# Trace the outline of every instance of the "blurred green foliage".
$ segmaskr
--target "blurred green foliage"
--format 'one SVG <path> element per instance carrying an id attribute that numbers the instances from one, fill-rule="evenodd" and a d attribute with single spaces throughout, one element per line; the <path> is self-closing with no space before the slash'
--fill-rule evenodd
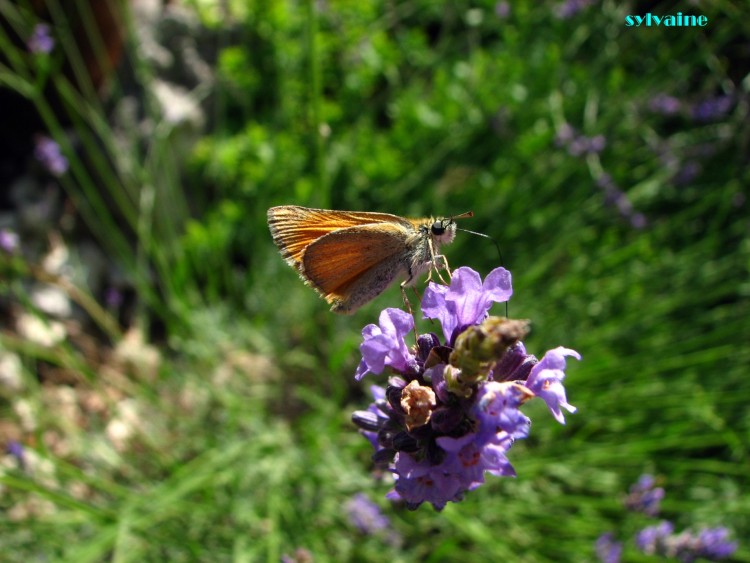
<path id="1" fill-rule="evenodd" d="M 645 470 L 660 476 L 667 491 L 662 513 L 680 529 L 692 525 L 726 525 L 741 542 L 736 561 L 749 561 L 750 401 L 748 184 L 748 93 L 750 10 L 741 3 L 714 2 L 688 8 L 709 18 L 707 28 L 626 28 L 623 16 L 639 12 L 641 5 L 604 0 L 563 19 L 557 11 L 563 2 L 512 3 L 507 17 L 490 1 L 319 1 L 195 2 L 189 2 L 222 45 L 215 62 L 216 88 L 208 95 L 211 129 L 185 154 L 173 154 L 174 130 L 155 137 L 129 175 L 113 164 L 133 209 L 102 205 L 87 219 L 105 247 L 112 244 L 112 218 L 123 213 L 137 236 L 135 248 L 123 242 L 116 256 L 132 273 L 145 318 L 159 317 L 166 325 L 165 358 L 156 380 L 130 380 L 126 393 L 156 425 L 127 452 L 104 455 L 103 420 L 95 421 L 79 435 L 84 444 L 72 459 L 40 449 L 56 468 L 52 486 L 29 475 L 5 473 L 6 508 L 33 494 L 56 505 L 54 514 L 29 521 L 0 520 L 5 553 L 75 560 L 274 561 L 302 546 L 319 561 L 592 561 L 595 538 L 613 529 L 627 542 L 645 521 L 625 514 L 620 502 L 625 490 Z M 538 355 L 559 344 L 577 349 L 584 358 L 568 370 L 568 398 L 580 411 L 559 428 L 539 405 L 529 405 L 532 436 L 510 452 L 518 479 L 496 479 L 438 514 L 426 506 L 412 514 L 384 502 L 387 485 L 370 480 L 369 446 L 348 423 L 349 412 L 367 405 L 366 392 L 352 382 L 361 330 L 385 306 L 401 306 L 398 289 L 392 289 L 352 317 L 336 317 L 278 256 L 266 227 L 266 209 L 279 204 L 387 212 L 411 216 L 476 212 L 463 226 L 496 238 L 515 281 L 509 314 L 534 322 L 527 348 Z M 341 509 L 346 500 L 362 489 L 378 500 L 405 541 L 400 547 L 360 536 Z M 485 274 L 500 261 L 492 243 L 461 233 L 445 252 L 452 266 L 467 265 Z M 604 136 L 604 150 L 573 155 L 558 136 L 567 124 L 589 138 Z M 606 199 L 606 174 L 648 224 L 641 229 Z M 702 103 L 722 97 L 732 100 L 726 110 L 704 119 L 695 114 Z M 65 187 L 75 199 L 92 202 L 78 174 Z M 673 96 L 681 105 L 671 114 L 654 106 L 659 95 Z M 69 491 L 73 484 L 84 482 L 91 492 L 81 500 Z M 664 1 L 652 10 L 667 14 L 686 7 Z M 253 352 L 241 370 L 232 359 L 238 351 Z M 105 182 L 99 190 L 117 194 L 121 184 Z M 34 353 L 25 362 L 33 381 Z M 630 545 L 627 560 L 641 560 Z"/>

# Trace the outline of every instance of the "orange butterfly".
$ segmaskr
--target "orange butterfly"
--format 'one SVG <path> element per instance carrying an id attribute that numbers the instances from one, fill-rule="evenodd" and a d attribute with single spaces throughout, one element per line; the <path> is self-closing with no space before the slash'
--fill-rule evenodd
<path id="1" fill-rule="evenodd" d="M 296 269 L 304 281 L 312 287 L 332 305 L 331 310 L 337 313 L 350 314 L 380 294 L 398 278 L 406 277 L 400 288 L 413 285 L 420 274 L 440 267 L 439 261 L 448 270 L 447 260 L 439 254 L 440 246 L 454 241 L 456 230 L 454 219 L 473 216 L 471 212 L 448 218 L 409 219 L 386 213 L 340 211 L 316 209 L 289 205 L 269 208 L 268 222 L 272 237 L 287 262 Z"/>

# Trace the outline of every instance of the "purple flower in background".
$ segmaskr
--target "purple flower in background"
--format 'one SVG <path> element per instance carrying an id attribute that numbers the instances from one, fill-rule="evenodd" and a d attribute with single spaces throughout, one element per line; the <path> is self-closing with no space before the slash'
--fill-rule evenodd
<path id="1" fill-rule="evenodd" d="M 1 250 L 9 254 L 14 253 L 18 249 L 19 245 L 19 235 L 11 230 L 3 228 L 4 229 L 0 229 L 0 250 Z"/>
<path id="2" fill-rule="evenodd" d="M 639 230 L 643 229 L 647 226 L 648 222 L 645 215 L 639 212 L 636 212 L 631 215 L 629 219 L 632 227 Z"/>
<path id="3" fill-rule="evenodd" d="M 51 52 L 55 45 L 55 41 L 51 34 L 51 29 L 49 25 L 45 23 L 39 23 L 34 28 L 30 37 L 27 42 L 28 49 L 33 53 L 42 53 L 46 54 Z"/>
<path id="4" fill-rule="evenodd" d="M 346 510 L 349 517 L 352 522 L 362 533 L 371 534 L 389 527 L 390 523 L 388 519 L 384 516 L 377 505 L 373 502 L 363 493 L 359 493 L 346 502 Z"/>
<path id="5" fill-rule="evenodd" d="M 635 541 L 637 547 L 645 553 L 651 555 L 659 553 L 663 550 L 667 540 L 671 535 L 674 530 L 673 524 L 667 521 L 663 521 L 657 525 L 649 526 L 640 531 L 636 536 Z"/>
<path id="6" fill-rule="evenodd" d="M 105 302 L 107 306 L 111 309 L 118 309 L 122 305 L 124 300 L 123 293 L 121 290 L 113 286 L 111 286 L 106 289 L 105 294 Z"/>
<path id="7" fill-rule="evenodd" d="M 512 293 L 510 272 L 502 268 L 495 269 L 484 280 L 471 268 L 460 268 L 453 273 L 449 287 L 431 283 L 423 296 L 422 307 L 425 318 L 439 319 L 446 341 L 443 345 L 435 334 L 422 334 L 411 351 L 403 338 L 414 326 L 412 316 L 396 309 L 387 309 L 381 313 L 379 326 L 370 325 L 363 330 L 362 361 L 356 373 L 357 380 L 367 373 L 379 373 L 387 367 L 396 374 L 389 379 L 387 388 L 371 387 L 374 401 L 367 410 L 354 412 L 352 420 L 375 448 L 374 462 L 391 470 L 396 484 L 387 498 L 402 501 L 412 510 L 427 501 L 440 511 L 446 503 L 461 501 L 466 492 L 483 485 L 487 473 L 497 476 L 514 476 L 515 472 L 506 455 L 514 441 L 528 436 L 531 421 L 519 410 L 525 402 L 535 397 L 542 398 L 558 421 L 565 422 L 560 409 L 576 410 L 567 403 L 563 382 L 566 355 L 580 358 L 577 352 L 559 347 L 547 353 L 541 361 L 528 354 L 521 340 L 527 333 L 528 322 L 487 316 L 492 303 L 507 300 Z"/>
<path id="8" fill-rule="evenodd" d="M 649 555 L 660 555 L 665 557 L 676 558 L 683 562 L 692 562 L 701 558 L 714 561 L 730 557 L 736 550 L 739 544 L 728 539 L 729 531 L 723 527 L 701 529 L 697 534 L 686 531 L 679 534 L 673 534 L 674 527 L 670 522 L 664 521 L 657 525 L 644 528 L 636 537 L 636 545 L 640 550 Z"/>
<path id="9" fill-rule="evenodd" d="M 700 163 L 693 161 L 688 161 L 681 166 L 674 175 L 672 179 L 673 183 L 678 186 L 690 185 L 700 173 L 702 171 L 702 167 Z"/>
<path id="10" fill-rule="evenodd" d="M 693 546 L 695 553 L 695 558 L 703 558 L 711 560 L 717 560 L 729 557 L 738 549 L 738 543 L 728 539 L 729 534 L 729 530 L 723 527 L 716 528 L 704 528 L 698 534 Z"/>
<path id="11" fill-rule="evenodd" d="M 628 219 L 631 224 L 634 228 L 641 229 L 647 227 L 647 222 L 646 218 L 642 213 L 635 211 L 632 204 L 625 193 L 619 189 L 610 175 L 606 173 L 602 173 L 596 181 L 596 185 L 603 191 L 605 205 L 616 207 L 622 217 Z"/>
<path id="12" fill-rule="evenodd" d="M 68 161 L 62 154 L 59 145 L 49 137 L 45 136 L 39 136 L 36 141 L 36 145 L 34 155 L 51 174 L 58 177 L 63 175 L 68 170 Z"/>
<path id="13" fill-rule="evenodd" d="M 714 121 L 723 117 L 731 110 L 734 105 L 734 100 L 732 96 L 728 95 L 722 95 L 699 102 L 692 109 L 692 117 L 695 121 L 702 122 Z"/>
<path id="14" fill-rule="evenodd" d="M 588 151 L 591 153 L 601 153 L 606 146 L 606 138 L 600 134 L 595 136 L 591 138 L 590 137 Z"/>
<path id="15" fill-rule="evenodd" d="M 612 533 L 608 532 L 601 535 L 597 540 L 595 546 L 595 551 L 598 559 L 603 563 L 619 563 L 622 553 L 623 546 L 622 542 L 616 541 Z"/>
<path id="16" fill-rule="evenodd" d="M 701 559 L 716 561 L 729 557 L 738 549 L 738 543 L 729 539 L 730 531 L 725 527 L 703 528 L 695 532 L 686 530 L 676 534 L 674 526 L 670 521 L 662 521 L 657 524 L 645 527 L 636 534 L 634 543 L 636 547 L 647 555 L 678 560 L 682 562 L 691 562 Z M 656 485 L 654 477 L 645 473 L 631 488 L 624 504 L 629 510 L 642 513 L 648 516 L 655 516 L 659 511 L 659 505 L 664 496 L 664 490 Z M 610 561 L 617 563 L 621 555 L 622 543 L 618 546 L 611 533 L 601 535 L 596 544 L 596 553 L 600 561 Z"/>
<path id="17" fill-rule="evenodd" d="M 640 512 L 649 516 L 654 517 L 659 513 L 661 501 L 664 497 L 665 492 L 663 488 L 655 486 L 655 481 L 654 477 L 648 474 L 644 474 L 639 478 L 638 482 L 631 486 L 629 493 L 625 501 L 625 505 L 628 510 L 635 512 Z"/>
<path id="18" fill-rule="evenodd" d="M 648 107 L 652 112 L 670 116 L 677 114 L 681 110 L 682 104 L 678 98 L 662 93 L 655 95 L 649 102 Z"/>
<path id="19" fill-rule="evenodd" d="M 22 470 L 26 470 L 26 459 L 24 449 L 21 443 L 14 440 L 10 440 L 6 447 L 6 452 L 17 460 L 19 468 Z"/>
<path id="20" fill-rule="evenodd" d="M 569 143 L 577 136 L 577 132 L 575 130 L 571 125 L 567 123 L 563 123 L 557 131 L 555 138 L 555 142 L 558 147 L 564 147 Z"/>
<path id="21" fill-rule="evenodd" d="M 505 1 L 500 1 L 495 4 L 495 13 L 499 19 L 505 19 L 509 17 L 511 11 L 511 7 L 509 2 Z"/>
<path id="22" fill-rule="evenodd" d="M 600 154 L 607 145 L 606 136 L 600 134 L 593 137 L 588 137 L 579 133 L 569 123 L 563 123 L 556 132 L 555 141 L 556 146 L 567 149 L 568 154 L 575 157 L 581 157 Z M 625 193 L 616 186 L 611 176 L 605 172 L 600 175 L 596 181 L 597 186 L 604 192 L 605 204 L 617 208 L 622 217 L 628 220 L 633 227 L 639 229 L 645 228 L 647 224 L 646 218 L 642 213 L 635 211 Z"/>
<path id="23" fill-rule="evenodd" d="M 606 137 L 600 134 L 593 137 L 589 137 L 581 134 L 568 123 L 564 123 L 556 132 L 555 141 L 556 146 L 563 148 L 567 148 L 568 153 L 572 156 L 579 157 L 589 154 L 598 154 L 602 152 L 606 146 Z"/>
<path id="24" fill-rule="evenodd" d="M 580 11 L 593 4 L 595 0 L 567 0 L 556 7 L 555 12 L 556 17 L 560 19 L 568 19 L 572 17 Z"/>

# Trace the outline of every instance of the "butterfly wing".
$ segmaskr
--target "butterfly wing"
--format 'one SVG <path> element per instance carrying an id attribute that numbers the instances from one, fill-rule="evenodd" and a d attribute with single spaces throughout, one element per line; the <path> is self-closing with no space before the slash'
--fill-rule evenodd
<path id="1" fill-rule="evenodd" d="M 383 213 L 337 211 L 308 208 L 297 206 L 280 206 L 270 208 L 267 215 L 269 227 L 274 241 L 286 261 L 302 273 L 302 256 L 307 247 L 322 237 L 338 230 L 363 225 L 389 223 L 411 227 L 411 223 L 406 220 L 395 215 Z"/>
<path id="2" fill-rule="evenodd" d="M 303 254 L 302 262 L 304 273 L 313 285 L 326 294 L 333 293 L 384 260 L 403 255 L 407 249 L 404 229 L 400 225 L 384 224 L 376 224 L 337 230 L 322 237 L 310 245 Z"/>
<path id="3" fill-rule="evenodd" d="M 301 274 L 328 302 L 333 304 L 333 310 L 340 313 L 350 313 L 385 290 L 399 274 L 409 271 L 405 258 L 409 255 L 406 241 L 409 233 L 402 225 L 390 223 L 380 223 L 340 229 L 325 235 L 308 246 L 302 257 Z"/>

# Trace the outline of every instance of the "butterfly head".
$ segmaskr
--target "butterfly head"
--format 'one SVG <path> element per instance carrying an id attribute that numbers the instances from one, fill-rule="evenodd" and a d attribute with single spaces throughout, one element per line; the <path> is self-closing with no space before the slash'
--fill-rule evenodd
<path id="1" fill-rule="evenodd" d="M 456 224 L 453 218 L 438 218 L 432 221 L 428 228 L 431 236 L 438 244 L 446 244 L 450 243 L 454 240 L 456 232 Z"/>

